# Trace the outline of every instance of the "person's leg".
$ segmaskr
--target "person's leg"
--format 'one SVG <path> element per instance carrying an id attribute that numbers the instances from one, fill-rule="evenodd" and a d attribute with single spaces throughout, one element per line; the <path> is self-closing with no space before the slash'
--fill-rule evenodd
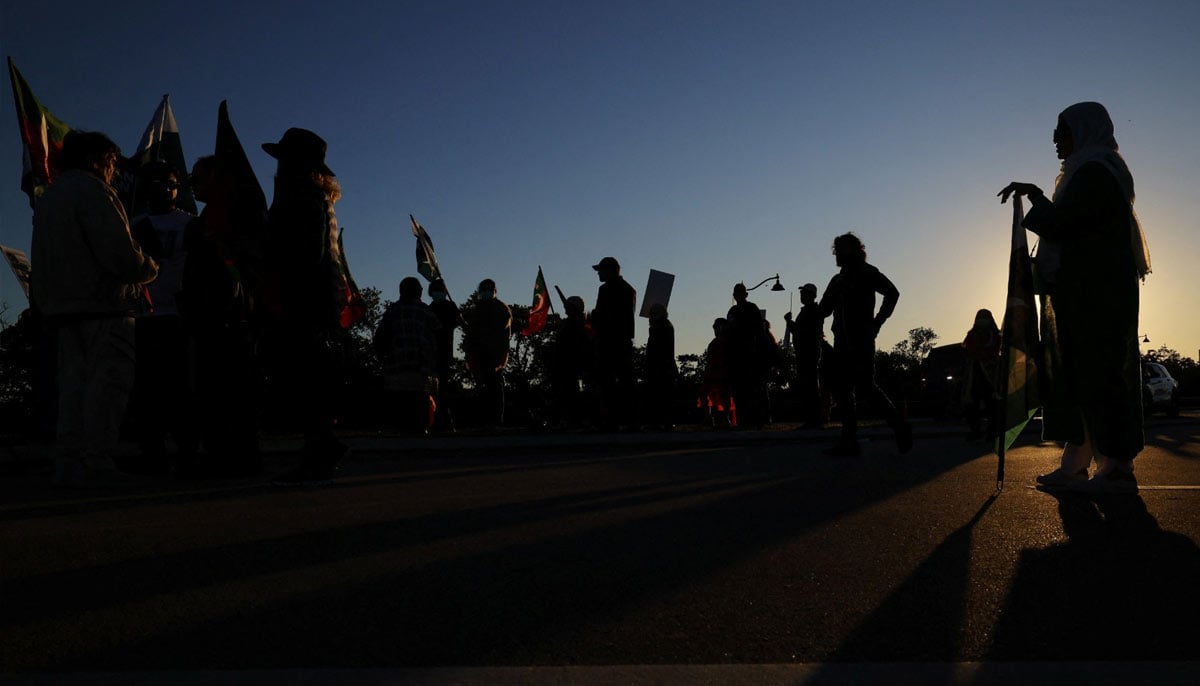
<path id="1" fill-rule="evenodd" d="M 57 386 L 58 390 L 54 482 L 61 485 L 76 485 L 84 481 L 86 474 L 86 466 L 83 461 L 85 395 L 88 364 L 81 323 L 73 322 L 59 326 L 56 333 L 57 357 Z"/>
<path id="2" fill-rule="evenodd" d="M 133 386 L 136 362 L 134 322 L 133 317 L 112 317 L 86 321 L 83 325 L 88 349 L 84 417 L 85 455 L 101 459 L 110 458 L 118 445 L 121 425 Z"/>

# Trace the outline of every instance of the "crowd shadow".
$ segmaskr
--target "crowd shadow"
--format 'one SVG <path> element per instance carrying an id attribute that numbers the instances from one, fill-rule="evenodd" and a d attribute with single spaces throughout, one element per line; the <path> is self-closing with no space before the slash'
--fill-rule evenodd
<path id="1" fill-rule="evenodd" d="M 237 614 L 210 619 L 180 617 L 174 628 L 101 650 L 81 644 L 55 661 L 61 668 L 146 669 L 366 666 L 370 665 L 527 664 L 548 653 L 569 655 L 581 637 L 735 564 L 834 519 L 923 483 L 963 461 L 938 454 L 888 467 L 885 458 L 866 459 L 858 472 L 822 458 L 776 457 L 749 460 L 738 448 L 679 456 L 616 459 L 621 468 L 641 472 L 641 485 L 583 492 L 300 533 L 98 565 L 81 564 L 64 571 L 5 581 L 5 626 L 12 630 L 32 620 L 69 622 L 75 615 L 160 599 L 169 606 L 175 594 L 342 561 L 370 560 L 442 541 L 454 541 L 534 524 L 550 526 L 569 515 L 631 514 L 600 525 L 532 539 L 517 537 L 498 547 L 445 555 L 281 598 L 248 598 Z M 840 488 L 829 488 L 822 475 L 835 472 L 851 475 Z M 961 543 L 951 540 L 937 558 L 953 557 Z M 356 487 L 346 486 L 346 498 L 354 498 Z"/>

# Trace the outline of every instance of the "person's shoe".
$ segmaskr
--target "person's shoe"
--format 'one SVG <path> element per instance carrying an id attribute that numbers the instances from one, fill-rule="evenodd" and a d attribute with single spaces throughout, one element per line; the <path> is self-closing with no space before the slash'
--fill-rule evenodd
<path id="1" fill-rule="evenodd" d="M 1082 468 L 1075 472 L 1066 471 L 1060 467 L 1060 468 L 1048 473 L 1037 476 L 1035 481 L 1040 485 L 1049 488 L 1072 488 L 1088 482 L 1088 472 L 1086 468 Z"/>
<path id="2" fill-rule="evenodd" d="M 1136 478 L 1132 472 L 1121 469 L 1114 469 L 1106 473 L 1096 475 L 1089 480 L 1079 485 L 1079 490 L 1094 494 L 1138 494 L 1138 486 Z"/>
<path id="3" fill-rule="evenodd" d="M 833 457 L 858 457 L 862 454 L 860 446 L 856 443 L 839 443 L 829 448 L 822 450 L 822 454 Z"/>
<path id="4" fill-rule="evenodd" d="M 913 444 L 913 437 L 911 424 L 907 422 L 903 422 L 895 428 L 895 438 L 899 454 L 904 455 L 911 451 Z"/>

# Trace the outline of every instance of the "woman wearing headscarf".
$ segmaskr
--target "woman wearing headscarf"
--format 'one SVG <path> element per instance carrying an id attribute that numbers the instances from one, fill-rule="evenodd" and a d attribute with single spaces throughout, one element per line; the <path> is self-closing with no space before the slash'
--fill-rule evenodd
<path id="1" fill-rule="evenodd" d="M 1139 283 L 1150 271 L 1149 253 L 1133 207 L 1135 196 L 1133 178 L 1118 148 L 1111 119 L 1102 104 L 1084 101 L 1067 108 L 1059 116 L 1053 139 L 1062 165 L 1051 199 L 1033 184 L 1012 182 L 998 194 L 1002 198 L 1028 196 L 1032 205 L 1022 224 L 1040 237 L 1035 266 L 1042 297 L 1043 379 L 1043 437 L 1065 443 L 1060 468 L 1037 478 L 1040 484 L 1103 492 L 1137 492 L 1132 462 L 1144 446 L 1138 338 Z M 1087 472 L 1093 458 L 1098 466 L 1090 481 Z"/>
<path id="2" fill-rule="evenodd" d="M 969 440 L 984 438 L 990 441 L 996 432 L 996 420 L 997 398 L 993 382 L 998 368 L 1001 333 L 990 310 L 981 308 L 976 314 L 973 326 L 966 335 L 962 343 L 969 365 L 967 370 L 963 392 L 964 412 L 970 431 Z"/>

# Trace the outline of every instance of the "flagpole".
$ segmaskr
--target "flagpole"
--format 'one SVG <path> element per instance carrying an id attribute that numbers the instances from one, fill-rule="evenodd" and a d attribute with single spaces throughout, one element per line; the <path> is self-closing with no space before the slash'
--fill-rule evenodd
<path id="1" fill-rule="evenodd" d="M 554 313 L 553 303 L 553 299 L 549 297 L 548 292 L 546 299 L 548 303 L 549 312 Z M 540 265 L 538 267 L 539 274 L 542 274 L 542 269 Z M 543 275 L 543 281 L 544 279 L 544 273 Z"/>

